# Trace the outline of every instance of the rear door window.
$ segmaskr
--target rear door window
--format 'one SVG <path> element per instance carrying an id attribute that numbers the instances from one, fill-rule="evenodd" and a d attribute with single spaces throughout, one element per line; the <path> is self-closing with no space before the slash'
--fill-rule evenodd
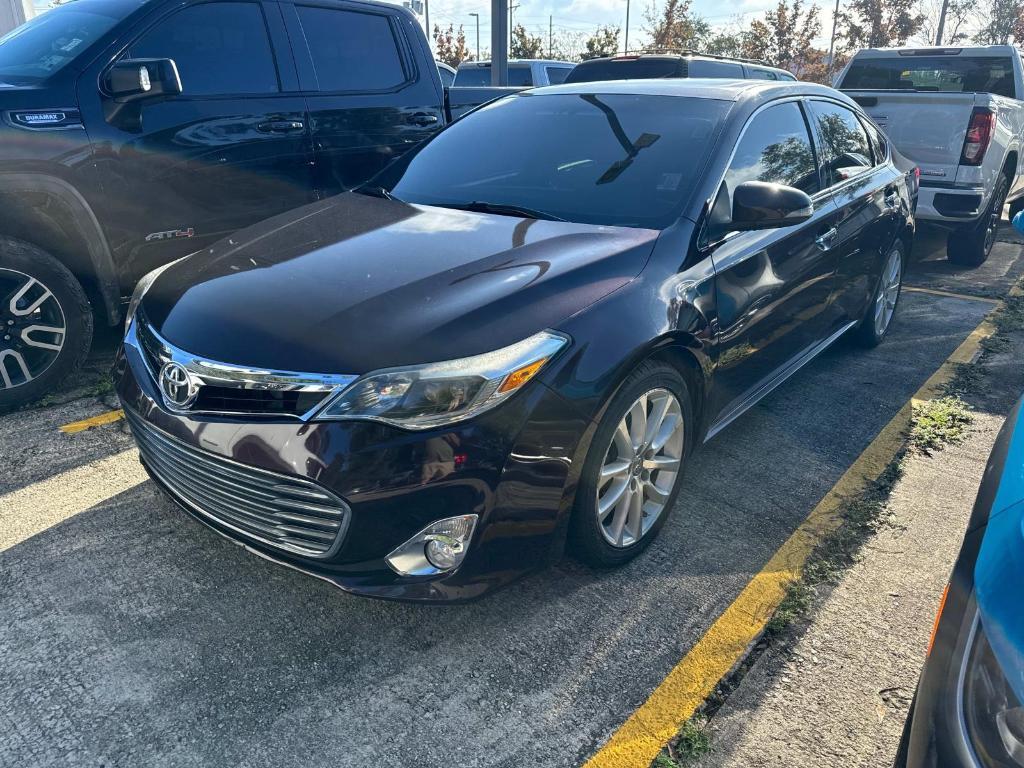
<path id="1" fill-rule="evenodd" d="M 370 92 L 396 89 L 408 80 L 389 15 L 332 8 L 299 5 L 296 9 L 314 66 L 320 91 L 329 92 Z"/>
<path id="2" fill-rule="evenodd" d="M 186 7 L 159 22 L 130 46 L 129 58 L 168 58 L 174 61 L 180 75 L 184 96 L 196 96 L 277 93 L 281 88 L 261 5 L 254 2 L 214 2 Z"/>
<path id="3" fill-rule="evenodd" d="M 831 187 L 871 170 L 873 163 L 871 145 L 866 132 L 855 113 L 849 109 L 830 102 L 812 101 L 809 105 L 816 131 L 826 177 L 826 186 Z"/>
<path id="4" fill-rule="evenodd" d="M 572 68 L 562 67 L 553 67 L 549 66 L 545 68 L 548 79 L 548 82 L 553 85 L 562 84 L 565 80 Z"/>
<path id="5" fill-rule="evenodd" d="M 962 92 L 982 92 L 1015 98 L 1013 66 L 1011 57 L 909 56 L 896 56 L 889 58 L 863 58 L 852 63 L 839 87 L 844 89 L 863 90 L 901 90 L 951 93 Z"/>
<path id="6" fill-rule="evenodd" d="M 820 182 L 814 150 L 802 111 L 796 102 L 785 102 L 768 108 L 757 114 L 748 125 L 738 145 L 725 177 L 725 184 L 731 207 L 731 193 L 738 185 L 748 181 L 758 181 L 776 183 L 794 187 L 812 195 L 820 190 Z"/>
<path id="7" fill-rule="evenodd" d="M 729 62 L 702 60 L 704 59 L 696 59 L 688 61 L 688 77 L 695 78 L 732 78 L 743 79 L 743 70 L 741 65 Z"/>
<path id="8" fill-rule="evenodd" d="M 489 87 L 491 83 L 491 66 L 470 66 L 459 69 L 455 79 L 454 85 L 458 87 Z M 508 71 L 508 86 L 529 87 L 534 85 L 530 66 L 519 66 L 509 66 Z"/>

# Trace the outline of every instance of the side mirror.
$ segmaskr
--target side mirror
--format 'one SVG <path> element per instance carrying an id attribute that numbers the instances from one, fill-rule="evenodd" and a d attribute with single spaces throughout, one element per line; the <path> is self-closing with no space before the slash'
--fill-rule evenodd
<path id="1" fill-rule="evenodd" d="M 733 192 L 731 225 L 730 229 L 740 231 L 767 229 L 794 225 L 808 220 L 813 215 L 813 203 L 807 194 L 793 187 L 779 184 L 754 181 L 748 181 L 737 186 Z"/>
<path id="2" fill-rule="evenodd" d="M 116 102 L 124 104 L 166 96 L 182 94 L 182 84 L 174 61 L 170 59 L 125 59 L 116 63 L 108 70 L 105 80 L 106 91 Z"/>

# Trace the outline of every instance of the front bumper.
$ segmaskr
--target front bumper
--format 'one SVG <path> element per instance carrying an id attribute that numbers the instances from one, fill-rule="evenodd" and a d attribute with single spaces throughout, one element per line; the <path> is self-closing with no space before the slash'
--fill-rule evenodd
<path id="1" fill-rule="evenodd" d="M 260 470 L 309 480 L 344 501 L 350 513 L 341 543 L 323 557 L 306 557 L 271 546 L 193 508 L 178 490 L 147 466 L 154 481 L 195 518 L 259 556 L 324 580 L 350 593 L 381 598 L 414 601 L 456 602 L 473 599 L 551 561 L 560 556 L 575 483 L 573 459 L 583 436 L 591 430 L 591 423 L 541 382 L 535 382 L 500 407 L 473 420 L 440 431 L 410 432 L 367 421 L 300 422 L 292 420 L 177 415 L 166 410 L 137 351 L 130 346 L 120 349 L 114 369 L 116 391 L 125 409 L 148 427 L 201 452 Z M 457 570 L 431 577 L 398 576 L 386 563 L 385 556 L 436 519 L 475 513 L 479 520 L 466 558 Z"/>

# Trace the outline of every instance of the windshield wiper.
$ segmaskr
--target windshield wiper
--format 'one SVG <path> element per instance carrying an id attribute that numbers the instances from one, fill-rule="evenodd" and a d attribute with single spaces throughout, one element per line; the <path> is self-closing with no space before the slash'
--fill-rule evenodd
<path id="1" fill-rule="evenodd" d="M 440 203 L 439 206 L 455 209 L 510 216 L 518 216 L 533 219 L 555 221 L 567 221 L 562 218 L 550 213 L 516 205 L 495 203 L 483 201 L 473 201 L 465 203 Z"/>
<path id="2" fill-rule="evenodd" d="M 356 193 L 364 195 L 376 197 L 399 202 L 405 202 L 395 196 L 383 186 L 361 186 L 352 190 Z"/>

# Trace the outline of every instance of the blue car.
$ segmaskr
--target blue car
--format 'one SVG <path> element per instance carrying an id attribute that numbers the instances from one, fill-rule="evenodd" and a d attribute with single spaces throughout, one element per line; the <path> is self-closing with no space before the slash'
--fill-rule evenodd
<path id="1" fill-rule="evenodd" d="M 896 760 L 896 766 L 940 768 L 975 766 L 1015 768 L 1024 766 L 1024 542 L 1024 399 L 1020 400 L 1009 415 L 991 454 L 959 557 L 943 600 L 929 652 Z"/>

